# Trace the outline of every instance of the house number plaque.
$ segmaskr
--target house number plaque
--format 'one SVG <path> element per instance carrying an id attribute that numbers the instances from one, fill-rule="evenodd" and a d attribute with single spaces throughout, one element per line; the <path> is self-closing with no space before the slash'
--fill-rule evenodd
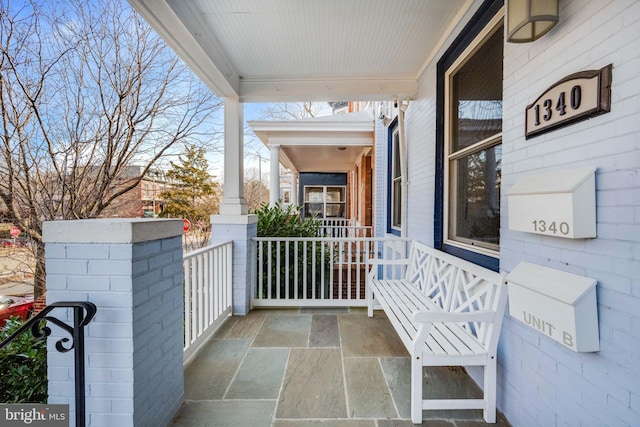
<path id="1" fill-rule="evenodd" d="M 599 70 L 592 70 L 575 73 L 562 79 L 550 87 L 526 108 L 525 135 L 527 139 L 564 126 L 609 112 L 611 103 L 611 74 L 612 66 L 611 64 Z"/>

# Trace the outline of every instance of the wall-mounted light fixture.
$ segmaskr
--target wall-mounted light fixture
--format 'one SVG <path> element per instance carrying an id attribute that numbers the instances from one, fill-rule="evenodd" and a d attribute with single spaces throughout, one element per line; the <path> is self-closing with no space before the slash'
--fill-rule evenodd
<path id="1" fill-rule="evenodd" d="M 507 0 L 507 10 L 506 14 L 507 22 L 507 41 L 514 43 L 522 43 L 531 42 L 541 37 L 553 28 L 558 23 L 558 0 Z"/>

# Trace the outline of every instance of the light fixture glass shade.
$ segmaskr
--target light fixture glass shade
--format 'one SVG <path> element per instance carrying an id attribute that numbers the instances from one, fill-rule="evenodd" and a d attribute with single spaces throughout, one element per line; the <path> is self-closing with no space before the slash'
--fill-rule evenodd
<path id="1" fill-rule="evenodd" d="M 530 42 L 538 39 L 554 27 L 558 21 L 558 0 L 507 0 L 507 42 L 520 43 Z"/>

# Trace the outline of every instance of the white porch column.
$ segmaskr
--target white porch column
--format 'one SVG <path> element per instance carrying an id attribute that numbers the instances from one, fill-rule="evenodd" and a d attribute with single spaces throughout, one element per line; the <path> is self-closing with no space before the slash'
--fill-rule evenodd
<path id="1" fill-rule="evenodd" d="M 225 98 L 225 125 L 224 132 L 225 136 L 224 159 L 224 193 L 220 209 L 220 214 L 211 216 L 212 233 L 211 244 L 233 241 L 233 269 L 232 273 L 233 289 L 233 315 L 245 315 L 251 308 L 252 269 L 253 263 L 251 239 L 257 235 L 257 215 L 247 215 L 248 210 L 243 191 L 244 172 L 243 167 L 243 104 L 236 98 Z"/>
<path id="2" fill-rule="evenodd" d="M 86 220 L 44 222 L 43 239 L 45 243 L 47 278 L 47 304 L 59 301 L 88 301 L 97 305 L 96 315 L 85 329 L 85 376 L 87 426 L 100 427 L 167 426 L 184 401 L 183 373 L 183 346 L 182 221 L 149 219 L 94 219 Z M 70 404 L 70 426 L 75 426 L 73 353 L 58 353 L 52 345 L 61 338 L 69 338 L 68 334 L 56 326 L 48 340 L 48 404 Z M 55 309 L 52 314 L 65 318 L 64 310 Z"/>
<path id="3" fill-rule="evenodd" d="M 298 183 L 299 173 L 297 172 L 292 172 L 291 187 L 291 204 L 295 206 L 299 205 L 298 204 Z"/>
<path id="4" fill-rule="evenodd" d="M 270 206 L 274 206 L 280 198 L 280 187 L 279 164 L 279 158 L 280 146 L 275 144 L 270 146 Z"/>
<path id="5" fill-rule="evenodd" d="M 244 161 L 243 154 L 243 104 L 237 99 L 229 98 L 225 98 L 224 105 L 224 192 L 220 207 L 220 214 L 229 215 L 246 215 L 248 211 L 243 189 L 244 175 L 243 165 Z"/>

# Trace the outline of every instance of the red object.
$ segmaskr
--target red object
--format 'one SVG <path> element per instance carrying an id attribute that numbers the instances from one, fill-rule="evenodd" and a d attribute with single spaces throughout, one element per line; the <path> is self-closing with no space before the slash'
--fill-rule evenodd
<path id="1" fill-rule="evenodd" d="M 184 232 L 188 232 L 190 228 L 191 224 L 189 220 L 187 219 L 183 219 L 184 224 L 183 228 Z"/>
<path id="2" fill-rule="evenodd" d="M 10 230 L 10 234 L 12 238 L 15 238 L 19 236 L 21 232 L 20 228 L 16 227 L 18 226 L 13 226 Z"/>
<path id="3" fill-rule="evenodd" d="M 12 316 L 20 317 L 23 320 L 27 320 L 30 316 L 32 314 L 34 301 L 32 297 L 8 296 L 0 296 L 0 327 L 3 327 L 8 319 Z"/>
<path id="4" fill-rule="evenodd" d="M 46 294 L 43 294 L 38 298 L 34 300 L 33 307 L 33 315 L 36 315 L 46 307 Z"/>

